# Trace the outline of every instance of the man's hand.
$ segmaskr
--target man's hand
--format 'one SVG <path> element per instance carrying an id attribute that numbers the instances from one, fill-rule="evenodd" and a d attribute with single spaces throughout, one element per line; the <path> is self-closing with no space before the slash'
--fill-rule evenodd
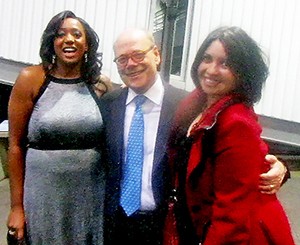
<path id="1" fill-rule="evenodd" d="M 266 155 L 265 160 L 270 163 L 270 170 L 266 173 L 261 174 L 260 176 L 259 189 L 262 193 L 267 194 L 273 194 L 277 192 L 280 188 L 285 175 L 287 170 L 283 163 L 278 160 L 274 155 Z"/>

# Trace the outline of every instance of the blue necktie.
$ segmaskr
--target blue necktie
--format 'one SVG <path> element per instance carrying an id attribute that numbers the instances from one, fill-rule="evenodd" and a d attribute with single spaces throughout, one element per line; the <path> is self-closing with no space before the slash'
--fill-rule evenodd
<path id="1" fill-rule="evenodd" d="M 145 102 L 146 98 L 144 95 L 137 95 L 134 100 L 136 105 L 135 110 L 131 124 L 128 137 L 127 152 L 127 156 L 124 164 L 123 173 L 123 180 L 121 192 L 121 198 L 120 203 L 124 210 L 128 217 L 129 216 L 139 209 L 141 204 L 141 194 L 142 174 L 144 154 L 144 121 L 142 108 L 142 104 Z"/>

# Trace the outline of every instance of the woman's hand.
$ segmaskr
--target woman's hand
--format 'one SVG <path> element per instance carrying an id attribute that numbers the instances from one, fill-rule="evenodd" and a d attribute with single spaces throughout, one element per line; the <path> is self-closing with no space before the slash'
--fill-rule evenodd
<path id="1" fill-rule="evenodd" d="M 16 207 L 18 208 L 12 208 L 8 217 L 7 226 L 9 230 L 11 235 L 15 236 L 18 240 L 20 240 L 24 238 L 25 224 L 25 218 L 24 209 L 20 207 Z"/>
<path id="2" fill-rule="evenodd" d="M 284 164 L 277 159 L 274 155 L 266 155 L 265 160 L 270 163 L 270 170 L 266 173 L 261 174 L 260 177 L 259 188 L 262 193 L 267 194 L 273 194 L 277 192 L 280 188 L 283 180 L 287 171 L 287 169 Z"/>

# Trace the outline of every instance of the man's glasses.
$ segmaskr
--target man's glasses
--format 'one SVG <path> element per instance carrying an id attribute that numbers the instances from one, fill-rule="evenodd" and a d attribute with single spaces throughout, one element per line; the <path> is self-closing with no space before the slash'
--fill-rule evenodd
<path id="1" fill-rule="evenodd" d="M 142 51 L 141 50 L 132 52 L 131 54 L 126 55 L 122 55 L 118 57 L 113 60 L 117 65 L 123 67 L 127 65 L 129 59 L 132 59 L 135 63 L 139 63 L 143 61 L 147 53 L 153 49 L 155 47 L 153 46 L 152 46 L 146 50 Z"/>

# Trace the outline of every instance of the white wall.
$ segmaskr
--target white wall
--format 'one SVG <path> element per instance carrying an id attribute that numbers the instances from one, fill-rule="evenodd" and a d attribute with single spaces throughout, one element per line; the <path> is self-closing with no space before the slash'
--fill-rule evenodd
<path id="1" fill-rule="evenodd" d="M 186 67 L 186 73 L 181 77 L 170 76 L 174 84 L 187 90 L 194 89 L 189 73 L 191 65 L 198 48 L 209 32 L 221 25 L 236 25 L 241 27 L 251 35 L 262 47 L 270 59 L 270 76 L 267 81 L 262 100 L 256 107 L 256 112 L 269 116 L 292 121 L 300 122 L 300 0 L 190 0 L 193 6 L 189 6 L 188 27 L 187 45 L 185 51 L 187 56 L 183 58 Z M 112 44 L 118 34 L 127 27 L 133 26 L 151 29 L 153 25 L 152 20 L 155 9 L 155 0 L 0 0 L 0 56 L 13 60 L 34 63 L 40 63 L 38 54 L 41 35 L 49 20 L 57 13 L 66 9 L 72 10 L 77 15 L 85 19 L 96 31 L 100 38 L 100 46 L 99 51 L 103 51 L 103 72 L 112 78 L 116 82 L 121 82 L 117 73 L 113 58 Z"/>
<path id="2" fill-rule="evenodd" d="M 196 53 L 202 42 L 209 32 L 221 25 L 235 25 L 241 27 L 260 44 L 262 48 L 269 57 L 270 61 L 270 75 L 267 81 L 262 100 L 256 107 L 256 112 L 273 117 L 293 121 L 300 122 L 300 0 L 194 0 L 194 12 L 192 22 L 190 45 L 187 67 L 187 72 L 185 88 L 190 91 L 193 87 L 192 81 L 189 76 L 190 67 Z"/>
<path id="3" fill-rule="evenodd" d="M 153 25 L 149 21 L 149 17 L 152 6 L 151 0 L 0 0 L 0 56 L 17 61 L 32 63 L 40 63 L 39 53 L 40 39 L 43 31 L 51 18 L 56 14 L 63 10 L 71 10 L 78 16 L 86 20 L 98 34 L 100 39 L 100 46 L 99 51 L 103 52 L 103 72 L 112 78 L 114 81 L 119 82 L 119 77 L 116 71 L 115 64 L 112 63 L 113 57 L 112 44 L 118 34 L 127 27 L 134 27 L 148 28 Z"/>

